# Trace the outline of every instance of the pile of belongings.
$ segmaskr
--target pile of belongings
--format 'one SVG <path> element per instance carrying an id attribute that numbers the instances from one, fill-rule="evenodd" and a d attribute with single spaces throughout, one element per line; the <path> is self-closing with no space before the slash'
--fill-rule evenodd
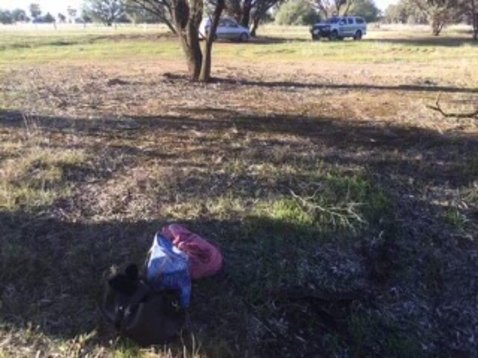
<path id="1" fill-rule="evenodd" d="M 197 280 L 215 275 L 221 270 L 223 263 L 223 258 L 221 253 L 216 247 L 200 236 L 177 224 L 172 224 L 164 227 L 154 237 L 153 243 L 148 255 L 143 275 L 140 273 L 136 265 L 129 265 L 124 272 L 117 273 L 108 278 L 102 303 L 100 308 L 104 317 L 109 323 L 113 324 L 120 334 L 131 339 L 138 344 L 142 346 L 165 343 L 175 337 L 184 324 L 186 311 L 189 306 L 191 297 L 191 280 Z"/>

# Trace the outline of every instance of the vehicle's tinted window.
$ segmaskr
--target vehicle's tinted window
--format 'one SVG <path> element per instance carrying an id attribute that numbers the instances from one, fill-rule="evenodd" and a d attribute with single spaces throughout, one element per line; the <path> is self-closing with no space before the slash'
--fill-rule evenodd
<path id="1" fill-rule="evenodd" d="M 224 26 L 231 27 L 237 27 L 236 23 L 233 23 L 235 22 L 229 20 L 225 20 L 224 22 Z"/>
<path id="2" fill-rule="evenodd" d="M 365 21 L 361 18 L 356 18 L 356 23 L 359 24 L 363 24 L 364 22 Z"/>
<path id="3" fill-rule="evenodd" d="M 354 24 L 354 22 L 353 18 L 349 18 L 347 19 L 348 23 L 349 24 Z"/>

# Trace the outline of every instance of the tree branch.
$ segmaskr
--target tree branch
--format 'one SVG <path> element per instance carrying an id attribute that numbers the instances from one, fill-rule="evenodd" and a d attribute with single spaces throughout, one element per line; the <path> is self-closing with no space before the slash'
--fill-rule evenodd
<path id="1" fill-rule="evenodd" d="M 440 103 L 441 95 L 439 95 L 436 101 L 434 106 L 430 105 L 425 106 L 432 110 L 440 113 L 443 117 L 448 118 L 471 118 L 478 117 L 478 109 L 472 112 L 447 112 L 442 108 Z"/>

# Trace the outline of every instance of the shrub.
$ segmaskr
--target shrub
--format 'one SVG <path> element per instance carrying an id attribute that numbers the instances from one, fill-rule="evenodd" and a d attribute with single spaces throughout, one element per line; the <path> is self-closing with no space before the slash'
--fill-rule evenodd
<path id="1" fill-rule="evenodd" d="M 275 21 L 279 25 L 310 25 L 320 20 L 320 18 L 318 14 L 315 10 L 310 4 L 310 3 L 304 0 L 299 0 L 297 1 L 293 1 L 287 2 L 281 6 L 277 13 Z"/>

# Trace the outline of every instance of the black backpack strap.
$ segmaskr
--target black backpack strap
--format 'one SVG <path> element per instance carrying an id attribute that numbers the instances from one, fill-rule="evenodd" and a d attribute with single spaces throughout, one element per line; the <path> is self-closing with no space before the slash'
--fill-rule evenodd
<path id="1" fill-rule="evenodd" d="M 116 305 L 114 315 L 114 324 L 116 328 L 121 331 L 123 330 L 125 322 L 124 323 L 125 316 L 131 313 L 146 297 L 151 291 L 151 288 L 147 284 L 142 281 L 140 281 L 137 289 L 134 294 L 130 297 L 128 302 L 123 306 Z"/>

